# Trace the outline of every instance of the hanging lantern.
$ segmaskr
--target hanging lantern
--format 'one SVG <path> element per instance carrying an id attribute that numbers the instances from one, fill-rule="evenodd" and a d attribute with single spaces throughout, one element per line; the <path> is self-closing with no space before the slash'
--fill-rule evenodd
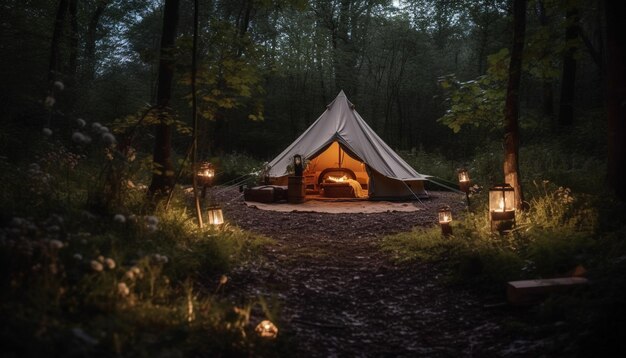
<path id="1" fill-rule="evenodd" d="M 513 227 L 515 220 L 515 193 L 513 188 L 508 184 L 499 184 L 489 188 L 489 204 L 490 218 L 492 231 L 498 231 L 502 233 L 505 230 L 509 230 Z"/>
<path id="2" fill-rule="evenodd" d="M 458 178 L 460 190 L 466 193 L 470 192 L 469 191 L 471 181 L 470 180 L 469 174 L 467 169 L 463 168 L 459 169 L 458 170 Z"/>
<path id="3" fill-rule="evenodd" d="M 213 206 L 208 208 L 208 224 L 211 225 L 217 226 L 223 224 L 224 222 L 222 208 L 219 206 Z"/>
<path id="4" fill-rule="evenodd" d="M 278 333 L 278 329 L 271 321 L 267 320 L 263 320 L 256 326 L 255 330 L 258 335 L 263 338 L 272 339 L 276 338 Z"/>
<path id="5" fill-rule="evenodd" d="M 215 170 L 212 164 L 208 162 L 203 162 L 198 166 L 198 170 L 196 172 L 197 184 L 204 186 L 209 185 L 212 181 L 215 175 Z"/>
<path id="6" fill-rule="evenodd" d="M 303 174 L 303 160 L 301 155 L 297 154 L 293 156 L 294 175 L 297 176 L 302 176 Z"/>
<path id="7" fill-rule="evenodd" d="M 449 206 L 444 206 L 439 209 L 438 214 L 438 220 L 442 230 L 442 234 L 445 236 L 452 234 L 452 230 L 450 224 L 452 220 L 452 214 L 451 210 Z"/>

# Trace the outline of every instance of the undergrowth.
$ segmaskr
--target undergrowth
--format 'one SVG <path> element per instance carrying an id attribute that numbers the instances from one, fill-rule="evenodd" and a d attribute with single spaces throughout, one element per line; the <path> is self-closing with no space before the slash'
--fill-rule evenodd
<path id="1" fill-rule="evenodd" d="M 229 285 L 228 269 L 250 260 L 258 260 L 259 249 L 270 240 L 230 226 L 198 228 L 185 194 L 178 191 L 167 210 L 146 200 L 146 185 L 150 163 L 149 157 L 140 153 L 117 151 L 114 142 L 98 143 L 102 129 L 95 128 L 93 133 L 84 128 L 81 141 L 64 141 L 62 136 L 44 138 L 26 162 L 10 157 L 0 157 L 0 167 L 4 187 L 0 194 L 0 315 L 3 319 L 0 342 L 4 354 L 19 356 L 155 356 L 273 356 L 284 350 L 288 340 L 282 335 L 272 341 L 255 334 L 256 324 L 265 319 L 280 323 L 277 304 L 258 297 L 249 297 L 235 306 L 225 298 Z M 87 132 L 95 138 L 86 140 Z"/>
<path id="2" fill-rule="evenodd" d="M 607 198 L 612 197 L 593 183 L 581 193 L 556 184 L 549 180 L 531 180 L 525 184 L 525 194 L 529 209 L 516 215 L 516 223 L 512 230 L 500 234 L 491 230 L 488 214 L 486 189 L 471 194 L 471 208 L 466 212 L 456 213 L 452 226 L 453 235 L 443 236 L 439 227 L 417 227 L 413 231 L 385 237 L 380 247 L 399 262 L 409 265 L 415 262 L 429 262 L 445 269 L 446 284 L 457 285 L 505 299 L 506 283 L 513 280 L 547 278 L 568 276 L 578 266 L 585 267 L 593 288 L 580 290 L 575 295 L 554 295 L 542 304 L 531 309 L 533 322 L 509 322 L 514 331 L 532 331 L 537 333 L 538 322 L 567 322 L 568 333 L 580 338 L 567 344 L 577 346 L 574 351 L 587 353 L 608 352 L 615 349 L 623 350 L 623 336 L 618 326 L 626 320 L 625 299 L 620 292 L 626 285 L 623 274 L 626 263 L 624 205 Z M 596 180 L 602 173 L 589 173 L 586 180 Z M 557 168 L 546 173 L 559 177 L 561 171 Z"/>

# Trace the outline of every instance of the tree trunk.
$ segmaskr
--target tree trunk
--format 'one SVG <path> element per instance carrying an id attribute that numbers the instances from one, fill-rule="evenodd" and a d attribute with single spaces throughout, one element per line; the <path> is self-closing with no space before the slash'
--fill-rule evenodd
<path id="1" fill-rule="evenodd" d="M 69 73 L 72 77 L 74 80 L 77 72 L 78 45 L 79 40 L 78 33 L 77 5 L 77 0 L 70 0 L 69 3 L 70 25 L 71 32 L 70 39 Z"/>
<path id="2" fill-rule="evenodd" d="M 518 210 L 522 210 L 524 199 L 521 183 L 519 169 L 519 127 L 518 123 L 519 109 L 519 90 L 521 79 L 521 71 L 525 32 L 526 12 L 526 0 L 514 0 L 514 5 L 513 24 L 514 28 L 513 45 L 510 62 L 509 71 L 509 76 L 505 106 L 505 122 L 504 145 L 505 152 L 504 169 L 504 176 L 505 182 L 511 185 L 515 191 L 515 205 Z"/>
<path id="3" fill-rule="evenodd" d="M 51 43 L 49 64 L 48 79 L 50 83 L 54 82 L 58 77 L 60 70 L 60 44 L 68 8 L 68 0 L 60 0 L 55 20 Z"/>
<path id="4" fill-rule="evenodd" d="M 564 56 L 561 89 L 560 107 L 558 119 L 559 125 L 568 127 L 573 124 L 573 106 L 575 91 L 576 61 L 574 57 L 576 48 L 572 43 L 575 42 L 579 35 L 579 16 L 577 8 L 573 7 L 566 11 L 566 19 L 567 25 L 565 38 L 567 49 Z"/>
<path id="5" fill-rule="evenodd" d="M 624 68 L 626 61 L 626 28 L 623 16 L 626 10 L 626 3 L 619 1 L 606 0 L 604 4 L 606 13 L 607 69 L 606 77 L 607 81 L 607 97 L 608 141 L 608 160 L 607 177 L 609 185 L 615 192 L 617 197 L 622 201 L 626 201 L 626 187 L 624 183 L 625 174 L 624 165 L 626 161 L 626 106 L 626 72 Z"/>
<path id="6" fill-rule="evenodd" d="M 194 173 L 192 174 L 194 199 L 199 228 L 203 228 L 202 214 L 198 190 L 197 176 L 195 175 L 197 159 L 198 135 L 197 97 L 196 88 L 197 66 L 197 52 L 198 32 L 199 0 L 194 0 L 193 38 L 192 53 L 191 81 L 192 101 L 192 113 L 193 133 L 192 156 L 191 162 Z"/>
<path id="7" fill-rule="evenodd" d="M 97 32 L 97 28 L 101 18 L 110 0 L 100 0 L 90 19 L 87 30 L 85 44 L 85 58 L 86 68 L 84 72 L 87 80 L 93 80 L 95 77 L 95 68 L 96 66 L 95 51 Z"/>
<path id="8" fill-rule="evenodd" d="M 545 75 L 542 81 L 542 102 L 541 107 L 543 116 L 550 120 L 551 127 L 555 128 L 554 121 L 554 104 L 553 81 Z M 546 12 L 543 0 L 537 2 L 539 22 L 542 27 L 547 27 L 550 21 Z M 544 47 L 542 55 L 548 57 L 549 47 L 551 47 L 551 43 L 549 43 Z"/>
<path id="9" fill-rule="evenodd" d="M 164 196 L 173 188 L 175 177 L 171 157 L 172 128 L 169 122 L 171 115 L 170 103 L 175 63 L 174 53 L 176 34 L 178 22 L 179 0 L 165 0 L 158 75 L 157 96 L 157 109 L 160 123 L 157 126 L 155 136 L 155 144 L 153 154 L 153 174 L 149 192 L 151 196 L 155 195 Z"/>

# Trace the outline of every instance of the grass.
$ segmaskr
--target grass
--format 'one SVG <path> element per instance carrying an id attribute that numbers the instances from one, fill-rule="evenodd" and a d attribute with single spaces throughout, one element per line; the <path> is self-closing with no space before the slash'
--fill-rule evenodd
<path id="1" fill-rule="evenodd" d="M 57 141 L 44 140 L 28 161 L 11 162 L 10 158 L 0 157 L 4 188 L 0 195 L 0 314 L 3 318 L 0 339 L 3 353 L 12 356 L 140 356 L 157 355 L 186 356 L 275 356 L 288 349 L 289 339 L 283 332 L 275 341 L 259 337 L 253 330 L 261 320 L 268 319 L 281 326 L 279 306 L 260 297 L 249 297 L 234 305 L 223 296 L 229 285 L 228 271 L 234 266 L 259 258 L 259 251 L 270 239 L 227 225 L 220 228 L 198 229 L 184 193 L 175 197 L 169 209 L 154 208 L 146 202 L 144 186 L 148 164 L 138 152 L 136 160 L 119 158 L 109 149 L 96 146 L 85 148 Z M 107 186 L 107 168 L 114 168 L 119 187 Z"/>
<path id="2" fill-rule="evenodd" d="M 515 229 L 503 235 L 491 232 L 487 212 L 487 186 L 501 181 L 501 149 L 486 149 L 479 152 L 469 163 L 471 176 L 479 190 L 471 195 L 471 212 L 464 213 L 452 224 L 453 236 L 443 237 L 439 227 L 419 227 L 410 232 L 384 237 L 380 248 L 397 261 L 406 265 L 416 262 L 428 262 L 443 268 L 447 274 L 445 283 L 463 286 L 478 293 L 498 296 L 504 300 L 506 282 L 511 280 L 545 278 L 565 276 L 578 265 L 585 267 L 593 288 L 570 295 L 553 295 L 540 305 L 531 308 L 525 317 L 507 323 L 512 334 L 531 334 L 543 339 L 548 335 L 568 334 L 567 342 L 559 344 L 557 352 L 569 352 L 573 355 L 606 355 L 626 349 L 622 325 L 626 320 L 626 301 L 622 293 L 626 286 L 623 273 L 626 268 L 626 221 L 624 204 L 616 201 L 604 186 L 605 161 L 577 129 L 572 133 L 543 143 L 527 144 L 520 149 L 520 167 L 528 210 L 517 214 Z M 423 172 L 454 181 L 454 163 L 438 156 L 429 161 L 425 153 L 413 153 L 409 155 L 418 169 L 440 164 L 440 171 L 429 169 Z M 572 143 L 582 143 L 581 148 L 574 146 L 567 150 Z M 574 140 L 578 134 L 582 140 Z"/>

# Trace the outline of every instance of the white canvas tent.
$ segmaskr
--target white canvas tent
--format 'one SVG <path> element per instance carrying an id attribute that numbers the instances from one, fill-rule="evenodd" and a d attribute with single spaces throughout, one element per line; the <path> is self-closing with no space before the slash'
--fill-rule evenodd
<path id="1" fill-rule="evenodd" d="M 288 170 L 294 155 L 299 154 L 310 161 L 305 173 L 307 184 L 314 188 L 325 171 L 334 168 L 347 168 L 355 174 L 357 179 L 367 191 L 370 199 L 407 199 L 427 196 L 423 183 L 430 177 L 419 173 L 410 166 L 381 139 L 367 124 L 354 108 L 354 104 L 350 103 L 342 90 L 337 97 L 328 105 L 326 110 L 309 128 L 280 154 L 269 163 L 269 175 L 273 183 L 283 185 L 287 182 Z"/>

